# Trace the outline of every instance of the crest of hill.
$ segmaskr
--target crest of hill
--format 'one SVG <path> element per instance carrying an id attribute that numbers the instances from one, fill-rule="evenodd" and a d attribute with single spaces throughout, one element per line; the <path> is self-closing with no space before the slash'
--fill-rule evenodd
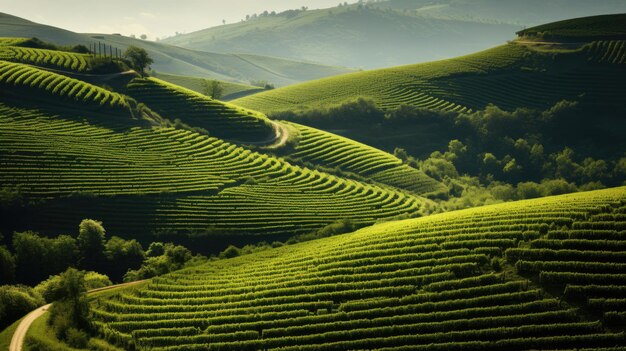
<path id="1" fill-rule="evenodd" d="M 623 294 L 626 288 L 624 245 L 626 189 L 622 187 L 483 207 L 408 220 L 383 223 L 351 233 L 263 251 L 226 260 L 219 260 L 152 279 L 146 284 L 92 300 L 93 322 L 102 338 L 127 348 L 177 351 L 188 350 L 354 350 L 359 349 L 394 350 L 579 350 L 596 351 L 619 350 L 625 348 Z"/>
<path id="2" fill-rule="evenodd" d="M 0 61 L 0 83 L 6 93 L 0 101 L 2 171 L 0 175 L 4 190 L 13 201 L 2 206 L 11 212 L 10 221 L 3 221 L 7 231 L 33 229 L 48 233 L 70 230 L 80 218 L 99 218 L 115 231 L 141 239 L 151 240 L 154 233 L 171 234 L 174 241 L 184 241 L 189 234 L 207 246 L 207 242 L 226 236 L 248 241 L 262 237 L 274 240 L 310 232 L 339 219 L 350 219 L 357 225 L 370 224 L 380 219 L 424 214 L 430 211 L 431 202 L 412 193 L 380 183 L 368 183 L 294 165 L 270 154 L 256 152 L 244 146 L 188 129 L 199 126 L 209 128 L 211 135 L 245 135 L 250 138 L 259 138 L 269 123 L 263 115 L 224 104 L 180 87 L 154 79 L 134 79 L 125 93 L 132 93 L 133 97 L 110 91 L 79 80 L 24 64 Z M 169 116 L 182 119 L 183 124 L 167 122 Z M 152 109 L 165 115 L 157 115 Z"/>
<path id="3" fill-rule="evenodd" d="M 538 37 L 550 40 L 564 40 L 568 41 L 579 40 L 587 41 L 596 40 L 626 39 L 626 14 L 616 14 L 614 15 L 605 15 L 570 19 L 538 26 L 530 28 L 517 32 L 518 36 L 523 37 Z"/>
<path id="4" fill-rule="evenodd" d="M 226 81 L 230 82 L 247 84 L 251 81 L 263 80 L 281 86 L 352 71 L 348 68 L 330 66 L 271 57 L 240 57 L 234 54 L 196 51 L 156 42 L 146 41 L 117 35 L 76 33 L 66 30 L 33 22 L 4 13 L 0 13 L 0 37 L 14 37 L 27 38 L 36 37 L 42 40 L 59 45 L 75 45 L 79 44 L 88 45 L 98 42 L 115 47 L 123 51 L 126 47 L 133 45 L 145 48 L 155 61 L 151 67 L 159 72 L 181 75 L 195 76 Z"/>
<path id="5" fill-rule="evenodd" d="M 516 41 L 474 54 L 447 60 L 354 73 L 303 83 L 234 100 L 236 104 L 268 113 L 284 110 L 302 110 L 327 107 L 362 97 L 370 99 L 383 109 L 392 109 L 404 104 L 431 109 L 462 112 L 483 109 L 490 103 L 511 111 L 519 106 L 544 110 L 563 100 L 583 100 L 598 106 L 623 106 L 624 87 L 626 55 L 625 39 L 611 40 L 593 40 L 573 46 L 545 45 L 522 41 Z"/>
<path id="6" fill-rule="evenodd" d="M 292 10 L 277 14 L 262 15 L 245 21 L 206 29 L 165 39 L 166 43 L 197 50 L 221 52 L 232 52 L 285 57 L 297 60 L 310 60 L 332 65 L 367 68 L 377 68 L 452 57 L 487 48 L 506 39 L 506 34 L 518 30 L 520 26 L 474 22 L 462 20 L 439 19 L 413 15 L 400 11 L 379 9 L 369 5 L 360 4 L 316 10 Z"/>
<path id="7" fill-rule="evenodd" d="M 626 2 L 619 0 L 599 0 L 595 1 L 581 0 L 527 0 L 523 1 L 511 0 L 388 0 L 371 3 L 373 7 L 390 8 L 403 11 L 411 11 L 420 15 L 441 18 L 453 18 L 470 21 L 479 21 L 495 23 L 506 23 L 529 26 L 552 22 L 566 19 L 587 16 L 626 12 Z"/>

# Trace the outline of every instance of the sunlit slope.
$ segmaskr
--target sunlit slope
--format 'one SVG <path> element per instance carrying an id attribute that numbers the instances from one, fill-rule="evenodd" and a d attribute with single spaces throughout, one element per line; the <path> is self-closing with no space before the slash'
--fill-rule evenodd
<path id="1" fill-rule="evenodd" d="M 289 157 L 328 167 L 337 167 L 344 171 L 354 173 L 394 187 L 407 190 L 422 195 L 430 194 L 447 193 L 447 188 L 442 184 L 427 176 L 423 172 L 404 164 L 400 159 L 386 152 L 340 136 L 317 129 L 294 123 L 287 123 L 298 132 L 295 146 Z"/>
<path id="2" fill-rule="evenodd" d="M 154 233 L 210 235 L 210 233 L 248 235 L 290 235 L 311 231 L 335 220 L 347 218 L 363 224 L 400 215 L 417 215 L 423 211 L 426 200 L 401 191 L 337 177 L 325 173 L 294 166 L 269 155 L 261 154 L 212 136 L 166 126 L 149 109 L 137 107 L 134 99 L 77 80 L 22 64 L 0 62 L 0 86 L 4 93 L 0 101 L 0 182 L 6 196 L 4 206 L 17 214 L 4 223 L 14 223 L 19 230 L 30 229 L 55 233 L 71 230 L 81 218 L 99 218 L 114 232 L 135 237 L 150 236 Z"/>
<path id="3" fill-rule="evenodd" d="M 626 75 L 623 64 L 626 53 L 623 39 L 588 43 L 577 49 L 555 49 L 549 46 L 513 42 L 471 55 L 448 60 L 350 74 L 304 83 L 234 100 L 235 104 L 268 113 L 275 111 L 323 107 L 362 97 L 370 98 L 383 108 L 395 108 L 401 105 L 409 105 L 432 109 L 455 111 L 464 111 L 480 109 L 491 103 L 506 109 L 525 107 L 545 109 L 564 99 L 575 100 L 584 99 L 599 106 L 620 104 L 626 92 L 624 82 Z"/>
<path id="4" fill-rule="evenodd" d="M 92 303 L 93 321 L 103 336 L 127 348 L 134 346 L 139 350 L 349 350 L 363 349 L 390 350 L 617 350 L 625 348 L 623 294 L 626 284 L 623 272 L 626 188 L 611 189 L 497 205 L 372 226 L 353 233 L 269 250 L 228 260 L 221 260 L 153 279 L 148 285 L 96 300 Z"/>
<path id="5" fill-rule="evenodd" d="M 445 186 L 415 169 L 402 164 L 398 158 L 381 150 L 330 133 L 296 124 L 289 124 L 290 127 L 281 126 L 279 122 L 270 122 L 265 115 L 212 99 L 190 90 L 153 78 L 132 80 L 124 91 L 139 102 L 144 103 L 162 116 L 172 120 L 178 119 L 192 126 L 204 128 L 212 135 L 230 140 L 263 146 L 272 144 L 281 137 L 280 133 L 288 133 L 287 138 L 293 142 L 294 147 L 283 147 L 276 150 L 278 154 L 296 160 L 308 162 L 314 165 L 338 169 L 421 195 L 431 195 L 448 192 Z"/>
<path id="6" fill-rule="evenodd" d="M 223 81 L 219 81 L 223 88 L 223 93 L 219 100 L 226 101 L 263 91 L 264 89 L 260 87 L 243 84 L 233 83 Z M 203 82 L 206 80 L 198 77 L 175 75 L 163 73 L 158 73 L 153 76 L 162 80 L 202 93 L 204 92 Z"/>
<path id="7" fill-rule="evenodd" d="M 124 92 L 139 101 L 144 103 L 162 116 L 171 120 L 178 119 L 189 125 L 206 129 L 210 134 L 222 138 L 254 142 L 266 140 L 272 140 L 275 136 L 275 131 L 265 115 L 215 100 L 200 93 L 164 81 L 156 78 L 149 78 L 141 79 L 137 78 L 133 80 L 125 87 Z"/>
<path id="8" fill-rule="evenodd" d="M 90 69 L 93 63 L 93 59 L 91 55 L 54 50 L 41 49 L 28 47 L 23 47 L 28 44 L 29 39 L 13 38 L 0 38 L 0 60 L 29 64 L 56 69 L 77 72 L 84 72 Z"/>

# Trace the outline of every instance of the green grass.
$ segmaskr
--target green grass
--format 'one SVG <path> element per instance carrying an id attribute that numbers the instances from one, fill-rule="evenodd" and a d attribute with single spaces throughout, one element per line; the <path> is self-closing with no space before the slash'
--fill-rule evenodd
<path id="1" fill-rule="evenodd" d="M 626 21 L 626 14 L 615 14 L 613 15 L 606 15 L 586 17 L 570 19 L 541 25 L 525 29 L 516 33 L 522 37 L 533 37 L 538 36 L 546 39 L 555 40 L 559 39 L 568 40 L 583 40 L 614 39 L 626 39 L 626 27 L 624 24 Z"/>
<path id="2" fill-rule="evenodd" d="M 391 109 L 404 104 L 426 108 L 460 112 L 481 109 L 491 103 L 506 109 L 521 107 L 545 109 L 564 99 L 573 100 L 583 99 L 599 106 L 616 105 L 622 102 L 626 89 L 622 83 L 626 77 L 622 64 L 624 59 L 624 41 L 603 41 L 588 44 L 577 49 L 561 50 L 550 48 L 540 48 L 513 42 L 474 54 L 442 61 L 348 74 L 299 84 L 233 100 L 235 104 L 267 113 L 278 111 L 317 108 L 335 105 L 361 97 L 372 99 L 381 107 Z"/>
<path id="3" fill-rule="evenodd" d="M 616 350 L 626 346 L 623 328 L 625 278 L 622 268 L 625 259 L 623 247 L 624 214 L 626 210 L 626 187 L 488 206 L 371 226 L 352 233 L 269 250 L 227 260 L 216 261 L 156 278 L 142 288 L 93 302 L 94 321 L 100 330 L 122 343 L 133 343 L 141 350 L 256 350 L 339 350 L 352 349 L 419 350 L 481 349 L 504 350 L 544 349 L 557 350 Z"/>
<path id="4" fill-rule="evenodd" d="M 156 73 L 154 77 L 168 82 L 200 93 L 204 92 L 202 84 L 205 78 L 189 76 L 182 76 L 163 73 Z M 219 100 L 228 101 L 240 97 L 249 95 L 264 91 L 264 89 L 259 87 L 243 84 L 233 83 L 225 81 L 220 81 L 224 89 L 223 95 Z"/>
<path id="5" fill-rule="evenodd" d="M 8 350 L 14 333 L 22 319 L 20 319 L 0 332 L 0 350 L 4 351 Z"/>

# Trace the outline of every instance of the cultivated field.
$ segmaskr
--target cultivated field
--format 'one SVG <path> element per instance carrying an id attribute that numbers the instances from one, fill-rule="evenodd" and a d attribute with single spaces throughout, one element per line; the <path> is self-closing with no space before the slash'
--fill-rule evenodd
<path id="1" fill-rule="evenodd" d="M 617 350 L 626 346 L 624 334 L 612 328 L 624 322 L 626 278 L 623 273 L 625 258 L 623 244 L 626 188 L 604 190 L 503 204 L 377 225 L 352 233 L 210 263 L 153 279 L 147 286 L 93 302 L 94 320 L 104 337 L 119 344 L 148 350 L 334 350 L 357 349 L 397 350 L 515 350 L 538 349 L 563 350 Z"/>

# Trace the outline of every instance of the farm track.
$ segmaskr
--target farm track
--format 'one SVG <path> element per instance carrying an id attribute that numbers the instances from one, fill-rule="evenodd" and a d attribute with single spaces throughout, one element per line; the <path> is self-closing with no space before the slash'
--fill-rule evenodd
<path id="1" fill-rule="evenodd" d="M 52 304 L 47 304 L 30 312 L 26 316 L 18 326 L 14 333 L 9 347 L 9 351 L 21 351 L 23 348 L 24 341 L 27 334 L 28 330 L 34 321 L 46 313 Z M 138 284 L 147 281 L 145 280 L 138 281 L 113 285 L 107 287 L 99 288 L 88 291 L 88 294 L 98 292 L 110 290 L 118 288 L 130 286 Z"/>

